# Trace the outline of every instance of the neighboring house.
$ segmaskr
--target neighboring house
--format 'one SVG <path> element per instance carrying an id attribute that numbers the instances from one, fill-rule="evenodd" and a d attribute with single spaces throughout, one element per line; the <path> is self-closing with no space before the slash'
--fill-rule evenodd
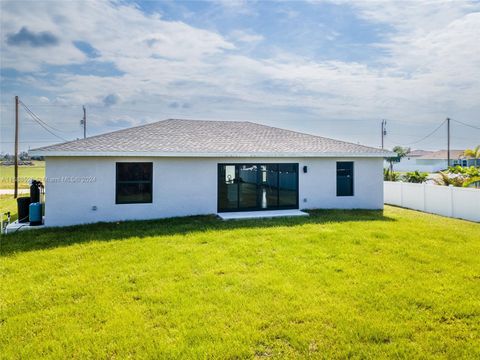
<path id="1" fill-rule="evenodd" d="M 317 136 L 246 122 L 178 120 L 170 119 L 88 138 L 31 150 L 31 155 L 46 156 L 46 194 L 45 225 L 58 226 L 105 221 L 147 219 L 228 212 L 313 208 L 352 208 L 383 209 L 383 157 L 394 155 L 387 151 Z"/>
<path id="2" fill-rule="evenodd" d="M 433 151 L 416 150 L 409 153 L 398 163 L 394 164 L 394 170 L 404 172 L 417 170 L 423 172 L 427 172 L 432 173 L 444 170 L 448 167 L 448 157 L 447 150 Z M 463 157 L 464 150 L 450 150 L 450 166 L 459 165 L 465 167 L 474 165 L 474 159 Z"/>
<path id="3" fill-rule="evenodd" d="M 469 157 L 464 156 L 463 151 L 462 152 L 457 158 L 452 160 L 451 165 L 453 166 L 458 165 L 464 167 L 476 166 L 476 159 Z"/>
<path id="4" fill-rule="evenodd" d="M 420 157 L 432 153 L 432 151 L 418 150 L 411 151 L 397 163 L 394 163 L 393 168 L 394 166 L 394 171 L 399 171 L 404 172 L 417 170 L 418 164 L 417 166 L 416 160 Z M 390 164 L 389 162 L 385 161 L 384 166 L 385 168 L 389 168 Z"/>

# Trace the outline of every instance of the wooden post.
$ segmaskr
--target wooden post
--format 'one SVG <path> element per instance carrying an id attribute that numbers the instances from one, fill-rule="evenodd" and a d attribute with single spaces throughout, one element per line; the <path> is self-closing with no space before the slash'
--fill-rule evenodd
<path id="1" fill-rule="evenodd" d="M 384 148 L 384 137 L 386 134 L 386 120 L 383 119 L 382 121 L 381 132 L 381 145 L 382 151 Z"/>
<path id="2" fill-rule="evenodd" d="M 447 152 L 447 168 L 450 167 L 450 118 L 447 117 Z"/>
<path id="3" fill-rule="evenodd" d="M 19 133 L 18 135 L 19 129 L 19 101 L 18 96 L 15 96 L 15 139 L 14 160 L 14 198 L 18 198 L 18 147 Z"/>
<path id="4" fill-rule="evenodd" d="M 84 138 L 86 138 L 86 125 L 87 127 L 86 123 L 87 119 L 86 121 L 86 110 L 84 105 L 83 107 L 83 120 L 84 134 Z"/>

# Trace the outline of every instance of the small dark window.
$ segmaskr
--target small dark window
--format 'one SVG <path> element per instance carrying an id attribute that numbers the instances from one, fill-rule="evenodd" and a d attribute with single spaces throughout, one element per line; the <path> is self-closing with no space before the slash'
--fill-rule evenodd
<path id="1" fill-rule="evenodd" d="M 144 163 L 136 162 L 134 163 L 116 163 L 116 204 L 148 203 L 152 203 L 152 163 Z"/>
<path id="2" fill-rule="evenodd" d="M 337 162 L 337 196 L 353 196 L 354 192 L 353 164 L 353 162 Z"/>

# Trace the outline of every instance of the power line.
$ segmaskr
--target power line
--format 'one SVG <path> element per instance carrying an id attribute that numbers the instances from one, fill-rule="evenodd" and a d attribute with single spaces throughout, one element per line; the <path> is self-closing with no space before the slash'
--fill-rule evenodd
<path id="1" fill-rule="evenodd" d="M 62 131 L 50 125 L 49 125 L 42 120 L 22 102 L 20 101 L 21 104 L 27 112 L 33 119 L 35 122 L 39 122 L 48 127 L 54 131 Z"/>
<path id="2" fill-rule="evenodd" d="M 63 131 L 52 126 L 48 124 L 41 119 L 40 119 L 38 115 L 36 115 L 33 111 L 28 108 L 28 106 L 21 101 L 20 102 L 21 104 L 29 114 L 44 125 L 48 127 L 54 131 L 63 132 Z"/>
<path id="3" fill-rule="evenodd" d="M 68 141 L 68 140 L 56 134 L 40 122 L 37 121 L 38 124 L 48 132 L 54 136 L 62 140 L 63 141 Z"/>
<path id="4" fill-rule="evenodd" d="M 20 102 L 22 105 L 27 111 L 27 112 L 41 127 L 54 136 L 64 141 L 68 141 L 68 140 L 56 134 L 51 130 L 49 129 L 47 124 L 45 123 L 36 115 L 22 102 Z"/>
<path id="5" fill-rule="evenodd" d="M 52 143 L 52 140 L 32 140 L 28 141 L 19 141 L 19 143 L 24 143 L 28 144 L 35 143 Z M 10 144 L 16 142 L 14 141 L 6 141 L 2 140 L 2 144 L 5 143 L 5 144 L 8 143 Z"/>
<path id="6" fill-rule="evenodd" d="M 30 103 L 30 106 L 39 107 L 76 107 L 83 106 L 80 104 L 40 104 Z M 6 103 L 0 103 L 0 106 L 7 106 L 10 104 Z"/>
<path id="7" fill-rule="evenodd" d="M 143 110 L 120 106 L 116 105 L 112 107 L 116 110 L 120 110 L 132 112 L 141 113 L 160 115 L 160 111 L 170 111 L 175 109 L 148 110 Z M 82 107 L 82 104 L 41 104 L 31 103 L 30 106 L 37 107 L 56 107 L 60 108 L 71 107 Z M 364 121 L 371 122 L 378 121 L 372 117 L 367 119 L 335 119 L 331 122 L 338 122 L 342 121 L 351 122 L 359 122 Z M 102 104 L 90 104 L 89 107 L 94 108 L 101 109 L 106 111 L 110 108 Z M 452 120 L 462 124 L 476 129 L 480 129 L 480 128 L 470 124 L 464 123 L 458 120 L 452 119 Z M 146 105 L 159 105 L 159 102 L 142 102 L 139 104 Z M 417 124 L 417 121 L 400 121 L 398 122 L 405 123 Z M 304 119 L 310 121 L 310 120 L 322 122 L 322 120 L 316 119 Z M 9 106 L 9 104 L 4 103 L 0 103 L 0 106 Z M 64 132 L 63 130 L 56 129 L 56 131 Z M 399 121 L 396 120 L 386 119 L 391 121 Z"/>
<path id="8" fill-rule="evenodd" d="M 61 130 L 52 126 L 48 124 L 44 121 L 29 108 L 26 104 L 21 101 L 19 102 L 25 109 L 32 119 L 36 122 L 51 134 L 60 139 L 64 141 L 69 141 L 61 136 L 54 133 L 56 132 L 65 133 L 72 133 L 75 131 L 67 131 Z M 422 142 L 430 137 L 436 133 L 448 120 L 444 120 L 441 124 L 432 131 L 425 136 L 418 140 L 405 144 L 403 146 L 413 145 Z M 132 112 L 143 113 L 149 113 L 159 115 L 159 111 L 154 111 L 142 110 L 130 108 L 125 108 L 121 106 L 115 106 L 115 109 L 120 110 Z M 34 104 L 35 106 L 70 107 L 75 107 L 80 106 L 75 104 Z M 474 129 L 480 130 L 480 127 L 475 126 L 455 119 L 451 119 L 454 121 L 465 126 L 470 127 Z M 353 121 L 371 121 L 374 119 L 337 119 L 333 122 L 338 122 L 339 120 L 352 122 Z M 99 105 L 91 105 L 94 107 L 102 107 Z M 382 136 L 384 129 L 382 126 Z M 406 136 L 410 137 L 410 135 L 401 135 Z"/>
<path id="9" fill-rule="evenodd" d="M 447 121 L 448 120 L 444 120 L 442 123 L 431 132 L 429 134 L 418 140 L 417 141 L 406 144 L 404 145 L 411 145 L 416 144 L 423 141 L 424 140 L 431 136 L 439 130 Z"/>
<path id="10" fill-rule="evenodd" d="M 466 123 L 463 122 L 455 119 L 452 119 L 452 120 L 465 126 L 466 126 L 476 129 L 480 130 L 480 127 L 479 127 Z"/>
<path id="11" fill-rule="evenodd" d="M 22 122 L 32 124 L 32 123 L 36 123 L 36 120 L 34 120 L 30 117 L 24 117 L 22 120 Z M 67 131 L 57 130 L 56 128 L 52 131 L 57 131 L 66 135 L 69 134 L 74 133 L 78 133 L 78 131 L 71 130 Z M 51 129 L 53 128 L 49 125 L 46 126 Z M 67 124 L 71 124 L 71 122 L 70 122 Z"/>
<path id="12" fill-rule="evenodd" d="M 67 107 L 81 107 L 83 104 L 45 104 L 31 103 L 30 106 L 39 107 L 60 107 L 58 108 Z M 148 110 L 142 110 L 119 106 L 114 105 L 114 109 L 143 113 L 147 113 L 158 114 L 160 111 Z M 337 119 L 333 120 L 334 122 L 341 121 L 378 121 L 372 117 L 368 119 Z M 480 127 L 465 123 L 455 119 L 450 119 L 464 125 L 480 130 Z M 107 110 L 109 108 L 102 104 L 90 104 L 89 107 L 98 108 L 104 108 Z M 146 105 L 159 105 L 159 102 L 142 102 L 139 104 Z M 0 103 L 0 106 L 10 106 L 10 103 Z M 401 121 L 404 123 L 418 123 L 415 121 L 411 121 L 409 122 L 405 121 Z M 20 101 L 23 105 L 25 104 Z M 56 131 L 61 131 L 60 129 Z M 386 119 L 391 120 L 393 119 Z"/>
<path id="13" fill-rule="evenodd" d="M 61 130 L 52 126 L 48 124 L 44 121 L 37 115 L 31 110 L 30 110 L 28 106 L 20 100 L 19 101 L 21 104 L 34 120 L 41 122 L 44 125 L 49 128 L 53 131 L 56 131 L 67 135 L 72 133 L 76 133 L 77 131 L 74 130 L 68 131 Z"/>

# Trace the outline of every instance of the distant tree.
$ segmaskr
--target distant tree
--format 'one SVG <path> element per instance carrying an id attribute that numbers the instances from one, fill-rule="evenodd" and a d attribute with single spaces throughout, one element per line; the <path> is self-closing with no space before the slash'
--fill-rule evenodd
<path id="1" fill-rule="evenodd" d="M 470 157 L 475 159 L 475 166 L 478 167 L 478 161 L 480 158 L 480 145 L 478 145 L 473 149 L 469 149 L 465 150 L 463 155 L 467 157 Z"/>
<path id="2" fill-rule="evenodd" d="M 410 151 L 410 148 L 405 148 L 400 146 L 396 146 L 393 148 L 393 152 L 394 152 L 398 155 L 393 157 L 389 157 L 386 159 L 388 163 L 389 161 L 390 167 L 390 173 L 393 173 L 393 164 L 396 163 L 400 162 L 402 158 L 406 156 Z"/>
<path id="3" fill-rule="evenodd" d="M 20 152 L 19 157 L 20 160 L 30 160 L 30 158 L 28 154 L 29 153 L 25 151 L 21 151 L 23 152 Z"/>

